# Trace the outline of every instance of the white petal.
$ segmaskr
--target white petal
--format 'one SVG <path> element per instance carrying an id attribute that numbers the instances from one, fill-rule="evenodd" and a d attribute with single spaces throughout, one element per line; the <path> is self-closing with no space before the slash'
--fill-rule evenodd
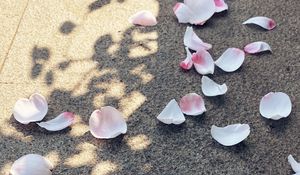
<path id="1" fill-rule="evenodd" d="M 282 92 L 271 92 L 267 94 L 261 99 L 259 108 L 260 112 L 261 115 L 266 118 L 269 119 L 277 120 L 283 118 L 288 117 L 288 116 L 291 112 L 292 108 L 292 104 L 290 99 L 288 95 Z"/>
<path id="2" fill-rule="evenodd" d="M 183 113 L 187 115 L 195 116 L 200 115 L 206 111 L 206 110 L 203 98 L 199 95 L 195 93 L 190 93 L 181 98 L 180 103 L 180 108 Z"/>
<path id="3" fill-rule="evenodd" d="M 127 131 L 127 125 L 121 113 L 116 109 L 110 106 L 107 106 L 103 107 L 99 110 L 95 110 L 91 115 L 90 119 L 89 120 L 89 125 L 90 131 L 94 137 L 103 139 L 107 139 L 114 138 L 121 134 L 125 134 Z"/>
<path id="4" fill-rule="evenodd" d="M 185 0 L 184 2 L 192 12 L 192 15 L 190 19 L 189 23 L 198 25 L 199 24 L 203 23 L 213 16 L 212 15 L 215 13 L 216 8 L 215 5 L 214 0 Z"/>
<path id="5" fill-rule="evenodd" d="M 13 111 L 14 118 L 19 122 L 23 124 L 28 124 L 28 123 L 42 120 L 44 118 L 48 111 L 48 105 L 46 100 L 41 94 L 35 93 L 36 94 L 32 94 L 29 99 L 27 99 L 23 98 L 18 100 L 15 104 Z"/>
<path id="6" fill-rule="evenodd" d="M 41 127 L 47 129 L 45 130 L 54 131 L 58 131 L 66 128 L 72 124 L 73 124 L 75 118 L 73 114 L 74 113 L 68 112 L 64 112 L 55 118 L 51 120 L 44 122 L 36 123 Z"/>
<path id="7" fill-rule="evenodd" d="M 133 24 L 145 26 L 153 26 L 157 24 L 157 22 L 156 18 L 151 12 L 143 10 L 144 11 L 141 11 L 135 14 L 129 18 L 129 22 Z"/>
<path id="8" fill-rule="evenodd" d="M 241 66 L 244 61 L 245 57 L 245 53 L 241 50 L 237 48 L 228 48 L 219 58 L 219 59 L 215 61 L 215 63 L 218 67 L 227 72 L 232 72 L 236 70 Z"/>
<path id="9" fill-rule="evenodd" d="M 289 155 L 288 157 L 288 161 L 290 164 L 292 168 L 295 173 L 300 173 L 300 164 L 294 159 L 292 155 Z"/>
<path id="10" fill-rule="evenodd" d="M 23 156 L 14 162 L 11 168 L 10 173 L 12 175 L 51 175 L 52 173 L 53 172 L 49 171 L 53 169 L 53 166 L 50 161 L 49 161 L 45 158 L 42 156 L 35 154 L 28 154 L 24 156 Z"/>
<path id="11" fill-rule="evenodd" d="M 212 45 L 207 43 L 204 43 L 196 34 L 193 30 L 193 28 L 188 26 L 184 35 L 184 45 L 189 48 L 196 51 L 201 49 L 208 50 L 212 48 Z"/>
<path id="12" fill-rule="evenodd" d="M 232 124 L 234 125 L 229 125 L 225 127 L 218 127 L 214 125 L 212 126 L 211 130 L 211 134 L 214 139 L 221 144 L 225 146 L 232 146 L 241 142 L 245 139 L 247 138 L 250 133 L 250 128 L 248 124 Z"/>
<path id="13" fill-rule="evenodd" d="M 216 7 L 216 12 L 221 12 L 227 10 L 228 10 L 228 5 L 223 1 L 225 0 L 214 0 Z"/>
<path id="14" fill-rule="evenodd" d="M 176 3 L 176 4 L 173 8 L 173 12 L 174 12 L 177 18 L 179 23 L 188 23 L 190 21 L 191 17 L 193 14 L 191 10 L 186 5 L 182 3 Z"/>
<path id="15" fill-rule="evenodd" d="M 255 24 L 261 26 L 261 27 L 266 29 L 269 30 L 273 30 L 271 29 L 275 28 L 276 24 L 274 20 L 266 17 L 260 16 L 256 17 L 253 17 L 249 19 L 242 23 L 245 24 Z"/>
<path id="16" fill-rule="evenodd" d="M 254 42 L 249 44 L 244 47 L 244 51 L 251 54 L 258 53 L 265 51 L 271 51 L 271 47 L 266 42 L 258 41 L 259 42 Z"/>
<path id="17" fill-rule="evenodd" d="M 193 63 L 195 68 L 197 72 L 203 75 L 209 74 L 213 74 L 215 66 L 214 67 L 214 62 L 210 54 L 205 50 L 201 49 L 194 53 L 193 52 L 192 59 Z"/>
<path id="18" fill-rule="evenodd" d="M 191 69 L 192 65 L 193 65 L 192 56 L 192 55 L 188 48 L 186 47 L 185 49 L 187 53 L 186 59 L 181 62 L 180 65 L 181 68 L 187 70 Z"/>
<path id="19" fill-rule="evenodd" d="M 215 82 L 208 77 L 207 76 L 203 76 L 201 81 L 202 83 L 201 88 L 202 86 L 202 91 L 205 96 L 216 96 L 225 94 L 227 92 L 227 88 L 226 84 L 224 84 L 220 85 Z"/>
<path id="20" fill-rule="evenodd" d="M 166 124 L 180 124 L 184 122 L 185 120 L 185 118 L 182 112 L 181 111 L 180 106 L 179 108 L 178 104 L 175 99 L 172 99 L 163 110 L 157 117 L 158 120 Z"/>

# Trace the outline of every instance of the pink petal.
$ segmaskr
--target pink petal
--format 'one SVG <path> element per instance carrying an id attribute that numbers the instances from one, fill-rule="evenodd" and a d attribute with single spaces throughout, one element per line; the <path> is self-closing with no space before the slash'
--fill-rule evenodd
<path id="1" fill-rule="evenodd" d="M 216 12 L 221 12 L 225 10 L 228 10 L 228 5 L 223 1 L 225 0 L 214 0 L 216 7 Z"/>
<path id="2" fill-rule="evenodd" d="M 173 7 L 173 11 L 177 18 L 179 23 L 187 23 L 189 22 L 191 17 L 194 14 L 191 11 L 185 4 L 181 3 L 175 3 L 177 4 Z"/>
<path id="3" fill-rule="evenodd" d="M 104 106 L 106 107 L 103 107 L 99 110 L 95 110 L 91 115 L 90 119 L 89 120 L 89 127 L 91 132 L 94 137 L 103 139 L 107 139 L 114 138 L 121 134 L 125 134 L 127 131 L 127 125 L 122 115 L 118 110 L 113 107 L 109 106 Z"/>
<path id="4" fill-rule="evenodd" d="M 147 11 L 140 11 L 129 18 L 129 22 L 133 24 L 145 26 L 153 26 L 157 24 L 157 22 L 156 18 L 151 12 Z"/>
<path id="5" fill-rule="evenodd" d="M 244 47 L 244 51 L 251 54 L 258 53 L 265 51 L 271 51 L 271 49 L 269 45 L 270 44 L 265 43 L 267 42 L 257 41 L 259 42 L 254 42 L 249 44 Z"/>
<path id="6" fill-rule="evenodd" d="M 187 70 L 191 69 L 191 68 L 193 64 L 192 59 L 192 55 L 188 48 L 186 47 L 185 49 L 187 53 L 187 55 L 186 59 L 181 62 L 180 65 L 181 68 Z"/>
<path id="7" fill-rule="evenodd" d="M 48 105 L 46 100 L 41 94 L 35 93 L 36 94 L 32 94 L 29 99 L 27 99 L 23 98 L 18 100 L 15 104 L 13 111 L 14 118 L 19 122 L 23 124 L 28 124 L 28 123 L 42 120 L 44 118 L 48 111 Z"/>
<path id="8" fill-rule="evenodd" d="M 241 50 L 237 48 L 228 48 L 219 58 L 219 59 L 215 61 L 215 63 L 218 67 L 227 72 L 232 72 L 236 70 L 241 66 L 244 61 L 245 57 L 245 53 Z"/>
<path id="9" fill-rule="evenodd" d="M 212 45 L 207 43 L 205 43 L 197 36 L 195 32 L 194 32 L 192 27 L 187 27 L 186 31 L 184 35 L 184 45 L 189 48 L 196 51 L 201 49 L 208 50 L 212 48 Z"/>
<path id="10" fill-rule="evenodd" d="M 64 112 L 55 118 L 46 122 L 44 122 L 36 123 L 41 127 L 47 129 L 45 130 L 54 131 L 58 131 L 66 128 L 72 124 L 73 124 L 75 117 L 72 112 Z"/>
<path id="11" fill-rule="evenodd" d="M 214 72 L 214 62 L 210 54 L 205 50 L 201 49 L 194 53 L 193 52 L 192 59 L 194 66 L 197 72 L 203 75 L 209 74 L 213 74 Z"/>
<path id="12" fill-rule="evenodd" d="M 181 98 L 180 102 L 179 106 L 180 105 L 181 110 L 184 114 L 194 116 L 199 115 L 205 112 L 206 110 L 204 103 L 204 102 L 203 98 L 199 95 L 195 93 L 190 93 Z"/>
<path id="13" fill-rule="evenodd" d="M 266 17 L 261 16 L 255 17 L 249 19 L 242 23 L 245 24 L 255 24 L 261 26 L 261 27 L 266 29 L 269 30 L 273 30 L 271 29 L 275 28 L 276 24 L 274 20 Z"/>

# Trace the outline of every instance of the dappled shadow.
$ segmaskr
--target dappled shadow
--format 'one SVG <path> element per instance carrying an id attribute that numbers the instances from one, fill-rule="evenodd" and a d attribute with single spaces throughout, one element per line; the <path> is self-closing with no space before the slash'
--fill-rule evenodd
<path id="1" fill-rule="evenodd" d="M 73 22 L 69 21 L 67 21 L 63 23 L 60 28 L 59 31 L 63 34 L 67 35 L 71 33 L 76 26 Z"/>
<path id="2" fill-rule="evenodd" d="M 39 47 L 35 46 L 32 50 L 31 54 L 32 60 L 33 65 L 31 71 L 31 78 L 35 79 L 36 78 L 40 75 L 43 69 L 45 63 L 49 60 L 50 56 L 50 50 L 48 48 L 44 47 Z"/>

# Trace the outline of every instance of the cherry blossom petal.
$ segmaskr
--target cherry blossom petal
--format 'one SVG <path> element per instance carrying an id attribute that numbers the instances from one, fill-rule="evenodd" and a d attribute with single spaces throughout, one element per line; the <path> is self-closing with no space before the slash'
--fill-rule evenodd
<path id="1" fill-rule="evenodd" d="M 181 98 L 180 103 L 180 108 L 183 113 L 187 115 L 195 116 L 200 115 L 205 112 L 206 112 L 206 110 L 203 98 L 199 95 L 195 93 L 190 93 Z"/>
<path id="2" fill-rule="evenodd" d="M 213 74 L 215 66 L 214 67 L 214 62 L 210 54 L 205 50 L 201 49 L 194 53 L 193 52 L 192 59 L 195 68 L 198 73 L 204 75 L 209 74 Z"/>
<path id="3" fill-rule="evenodd" d="M 18 100 L 15 104 L 13 111 L 14 118 L 19 122 L 23 124 L 28 124 L 28 123 L 42 120 L 44 118 L 48 111 L 48 105 L 46 100 L 41 94 L 35 93 L 31 95 L 29 99 L 27 99 L 23 98 Z"/>
<path id="4" fill-rule="evenodd" d="M 151 12 L 143 10 L 144 11 L 141 11 L 135 14 L 129 18 L 129 22 L 133 24 L 145 26 L 153 26 L 157 24 L 157 22 L 156 18 Z"/>
<path id="5" fill-rule="evenodd" d="M 185 118 L 178 104 L 175 99 L 172 99 L 163 110 L 157 117 L 158 120 L 166 124 L 175 124 L 177 125 L 183 123 L 185 120 Z"/>
<path id="6" fill-rule="evenodd" d="M 291 112 L 292 108 L 292 104 L 289 96 L 286 94 L 282 92 L 271 92 L 267 94 L 261 99 L 259 108 L 260 112 L 261 115 L 266 118 L 269 119 L 277 120 L 283 118 L 288 117 Z"/>
<path id="7" fill-rule="evenodd" d="M 183 3 L 176 3 L 176 4 L 173 8 L 173 10 L 177 18 L 179 23 L 189 23 L 190 20 L 192 15 L 193 15 L 193 12 Z"/>
<path id="8" fill-rule="evenodd" d="M 216 8 L 216 12 L 221 12 L 227 10 L 228 10 L 228 5 L 223 1 L 225 0 L 214 0 Z"/>
<path id="9" fill-rule="evenodd" d="M 73 124 L 75 118 L 73 114 L 74 113 L 68 112 L 64 112 L 55 118 L 51 120 L 44 122 L 37 123 L 40 127 L 44 128 L 49 131 L 58 131 L 66 128 L 72 124 Z"/>
<path id="10" fill-rule="evenodd" d="M 90 131 L 94 137 L 103 139 L 107 139 L 114 138 L 121 134 L 125 134 L 127 131 L 127 125 L 122 115 L 118 110 L 113 107 L 109 106 L 104 106 L 106 107 L 103 107 L 99 110 L 95 110 L 91 115 L 90 119 L 89 120 L 89 125 Z"/>
<path id="11" fill-rule="evenodd" d="M 189 48 L 196 51 L 201 49 L 208 50 L 212 48 L 212 45 L 204 42 L 199 38 L 193 30 L 193 28 L 188 26 L 186 29 L 186 31 L 184 35 L 184 45 Z"/>
<path id="12" fill-rule="evenodd" d="M 193 67 L 192 55 L 188 48 L 186 47 L 185 49 L 187 53 L 186 59 L 181 62 L 180 65 L 181 68 L 187 70 L 191 69 L 192 65 Z"/>
<path id="13" fill-rule="evenodd" d="M 258 41 L 259 42 L 254 42 L 249 44 L 244 47 L 244 51 L 251 54 L 259 53 L 265 51 L 271 51 L 271 47 L 266 42 Z"/>
<path id="14" fill-rule="evenodd" d="M 203 76 L 201 81 L 202 83 L 201 88 L 202 86 L 202 91 L 205 96 L 216 96 L 225 94 L 227 91 L 227 87 L 225 83 L 221 85 L 218 84 L 208 77 L 207 76 Z"/>
<path id="15" fill-rule="evenodd" d="M 300 164 L 294 159 L 292 155 L 289 155 L 288 157 L 288 161 L 290 164 L 293 170 L 296 174 L 300 173 Z"/>
<path id="16" fill-rule="evenodd" d="M 215 61 L 215 63 L 218 67 L 227 72 L 232 72 L 236 70 L 241 66 L 244 61 L 245 57 L 245 53 L 241 50 L 237 48 L 228 48 L 219 58 L 219 59 Z"/>
<path id="17" fill-rule="evenodd" d="M 54 169 L 52 163 L 42 156 L 41 156 L 37 154 L 28 154 L 24 156 L 23 156 L 14 162 L 11 168 L 10 173 L 12 175 L 51 175 L 52 173 L 50 170 Z"/>
<path id="18" fill-rule="evenodd" d="M 242 23 L 245 24 L 255 24 L 265 29 L 270 30 L 274 29 L 276 25 L 275 21 L 274 20 L 267 17 L 259 16 L 257 17 L 253 17 L 249 19 Z"/>
<path id="19" fill-rule="evenodd" d="M 247 138 L 250 133 L 250 126 L 247 124 L 232 124 L 234 125 L 229 125 L 225 127 L 218 127 L 214 125 L 212 126 L 211 130 L 211 134 L 214 139 L 221 144 L 225 146 L 232 146 L 237 144 L 241 142 L 245 139 Z"/>

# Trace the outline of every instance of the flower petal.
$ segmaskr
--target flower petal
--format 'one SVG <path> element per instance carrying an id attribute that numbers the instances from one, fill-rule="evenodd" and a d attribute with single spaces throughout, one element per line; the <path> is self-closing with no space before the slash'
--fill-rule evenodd
<path id="1" fill-rule="evenodd" d="M 282 92 L 271 92 L 267 94 L 261 99 L 259 109 L 261 115 L 266 118 L 269 119 L 277 120 L 283 118 L 288 117 L 288 116 L 291 112 L 292 108 L 292 104 L 290 99 L 288 95 Z"/>
<path id="2" fill-rule="evenodd" d="M 186 31 L 184 35 L 184 45 L 189 48 L 196 51 L 201 49 L 208 50 L 212 48 L 212 45 L 207 43 L 204 43 L 196 34 L 193 30 L 193 28 L 188 26 L 186 29 Z"/>
<path id="3" fill-rule="evenodd" d="M 244 47 L 244 51 L 251 54 L 258 53 L 265 51 L 271 51 L 271 47 L 266 42 L 258 41 L 259 42 L 254 42 L 249 44 Z"/>
<path id="4" fill-rule="evenodd" d="M 11 168 L 10 173 L 12 175 L 51 175 L 52 173 L 53 172 L 49 171 L 53 169 L 53 166 L 50 161 L 49 161 L 45 158 L 44 157 L 37 154 L 28 154 L 24 156 L 23 156 L 14 162 Z"/>
<path id="5" fill-rule="evenodd" d="M 103 139 L 107 139 L 114 138 L 121 134 L 125 134 L 127 131 L 127 125 L 122 115 L 118 110 L 113 107 L 109 106 L 104 106 L 106 107 L 103 107 L 99 110 L 95 110 L 91 115 L 90 119 L 89 120 L 89 125 L 90 131 L 94 137 Z"/>
<path id="6" fill-rule="evenodd" d="M 190 10 L 188 6 L 187 6 L 183 3 L 175 3 L 177 4 L 173 7 L 173 11 L 177 18 L 179 23 L 188 23 L 190 21 L 191 17 L 193 14 L 191 10 Z"/>
<path id="7" fill-rule="evenodd" d="M 55 118 L 51 120 L 44 122 L 37 123 L 40 127 L 44 128 L 49 131 L 58 131 L 66 128 L 72 124 L 73 124 L 75 118 L 73 114 L 74 113 L 68 112 L 64 112 Z"/>
<path id="8" fill-rule="evenodd" d="M 290 164 L 292 168 L 295 173 L 300 173 L 300 164 L 294 159 L 292 155 L 289 155 L 288 157 L 288 161 Z"/>
<path id="9" fill-rule="evenodd" d="M 180 103 L 180 108 L 183 113 L 187 115 L 195 116 L 200 115 L 205 112 L 206 112 L 206 110 L 203 98 L 199 95 L 195 93 L 190 93 L 181 98 Z"/>
<path id="10" fill-rule="evenodd" d="M 201 49 L 194 53 L 193 52 L 192 59 L 192 60 L 194 64 L 195 68 L 197 72 L 203 75 L 208 74 L 213 74 L 214 72 L 214 62 L 210 54 L 205 50 Z"/>
<path id="11" fill-rule="evenodd" d="M 203 23 L 213 16 L 213 15 L 215 12 L 216 7 L 215 6 L 214 0 L 185 0 L 184 2 L 192 12 L 192 15 L 190 19 L 189 23 L 199 25 L 197 24 Z"/>
<path id="12" fill-rule="evenodd" d="M 193 64 L 192 58 L 192 54 L 191 53 L 187 47 L 185 47 L 185 49 L 187 53 L 186 59 L 181 62 L 180 65 L 181 68 L 187 70 L 191 69 L 191 68 Z"/>
<path id="13" fill-rule="evenodd" d="M 153 26 L 157 24 L 157 22 L 156 18 L 151 12 L 143 10 L 143 11 L 138 12 L 129 18 L 129 22 L 133 24 L 145 26 Z"/>
<path id="14" fill-rule="evenodd" d="M 178 104 L 175 99 L 172 99 L 163 110 L 157 117 L 158 120 L 166 124 L 175 124 L 177 125 L 183 123 L 185 120 L 185 118 Z"/>
<path id="15" fill-rule="evenodd" d="M 250 128 L 248 124 L 232 124 L 234 125 L 229 125 L 225 127 L 218 127 L 214 125 L 212 126 L 211 130 L 211 134 L 214 139 L 221 144 L 225 146 L 232 146 L 241 142 L 245 139 L 247 138 L 250 133 Z"/>
<path id="16" fill-rule="evenodd" d="M 228 5 L 223 1 L 225 0 L 214 0 L 216 8 L 216 12 L 221 12 L 227 10 L 228 10 Z"/>
<path id="17" fill-rule="evenodd" d="M 256 17 L 253 17 L 249 19 L 242 23 L 245 24 L 254 24 L 258 25 L 263 28 L 269 30 L 271 30 L 275 28 L 276 24 L 274 20 L 267 17 L 260 16 Z"/>
<path id="18" fill-rule="evenodd" d="M 241 50 L 237 48 L 228 48 L 219 58 L 219 59 L 215 61 L 215 63 L 218 67 L 227 72 L 232 72 L 236 70 L 241 66 L 244 61 L 245 57 L 245 53 Z"/>
<path id="19" fill-rule="evenodd" d="M 35 93 L 36 94 L 32 94 L 29 99 L 27 99 L 23 98 L 18 100 L 15 104 L 13 111 L 14 118 L 19 122 L 23 124 L 28 124 L 28 123 L 42 120 L 44 118 L 48 111 L 48 105 L 46 100 L 41 94 Z"/>
<path id="20" fill-rule="evenodd" d="M 221 85 L 218 84 L 208 77 L 207 76 L 203 76 L 201 81 L 202 83 L 201 88 L 202 86 L 202 91 L 205 96 L 216 96 L 225 94 L 227 91 L 227 87 L 225 83 Z"/>

